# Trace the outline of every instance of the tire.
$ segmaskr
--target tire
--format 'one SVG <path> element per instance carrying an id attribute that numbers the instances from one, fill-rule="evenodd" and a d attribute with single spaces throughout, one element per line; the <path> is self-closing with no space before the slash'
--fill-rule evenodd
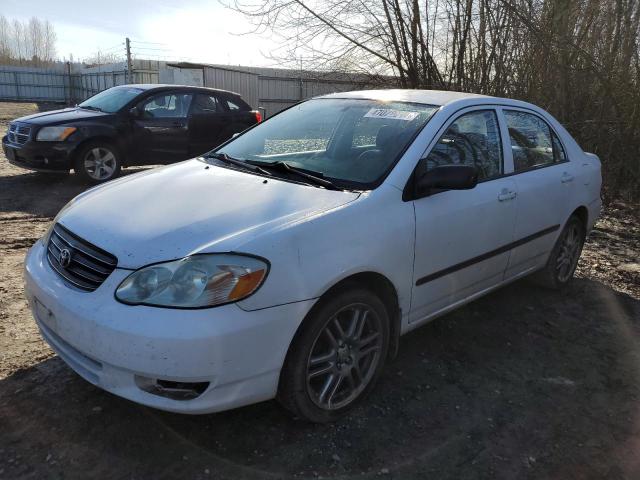
<path id="1" fill-rule="evenodd" d="M 74 171 L 86 182 L 93 184 L 97 184 L 106 182 L 115 178 L 119 175 L 122 167 L 121 155 L 118 149 L 114 146 L 106 142 L 99 141 L 88 143 L 82 147 L 76 156 L 74 164 Z"/>
<path id="2" fill-rule="evenodd" d="M 294 338 L 283 367 L 277 399 L 295 417 L 316 423 L 331 422 L 348 412 L 372 390 L 382 370 L 389 349 L 390 316 L 382 301 L 370 291 L 360 288 L 351 288 L 321 300 L 308 315 Z"/>
<path id="3" fill-rule="evenodd" d="M 558 238 L 551 253 L 544 269 L 534 275 L 534 280 L 540 285 L 549 288 L 558 290 L 568 285 L 573 277 L 585 241 L 586 233 L 585 227 L 582 221 L 576 216 L 570 217 Z"/>

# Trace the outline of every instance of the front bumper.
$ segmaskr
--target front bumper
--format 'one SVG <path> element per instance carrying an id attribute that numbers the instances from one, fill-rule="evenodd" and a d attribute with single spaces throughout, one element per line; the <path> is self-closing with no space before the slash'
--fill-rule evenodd
<path id="1" fill-rule="evenodd" d="M 280 371 L 290 343 L 300 323 L 313 304 L 313 300 L 246 312 L 234 304 L 209 309 L 183 310 L 124 305 L 115 300 L 114 293 L 117 286 L 131 271 L 116 269 L 96 291 L 87 293 L 70 287 L 51 269 L 44 255 L 45 248 L 39 240 L 30 250 L 25 261 L 25 290 L 33 314 L 44 338 L 67 364 L 88 381 L 107 391 L 142 404 L 169 411 L 197 414 L 224 410 L 273 398 L 276 394 Z M 139 386 L 141 377 L 182 383 L 209 382 L 208 388 L 195 399 L 178 400 L 145 391 Z"/>
<path id="2" fill-rule="evenodd" d="M 78 145 L 74 142 L 67 141 L 63 142 L 38 142 L 31 140 L 22 145 L 14 144 L 9 142 L 6 135 L 2 140 L 2 145 L 4 154 L 8 161 L 12 164 L 22 168 L 38 171 L 67 172 L 72 168 L 74 148 Z"/>

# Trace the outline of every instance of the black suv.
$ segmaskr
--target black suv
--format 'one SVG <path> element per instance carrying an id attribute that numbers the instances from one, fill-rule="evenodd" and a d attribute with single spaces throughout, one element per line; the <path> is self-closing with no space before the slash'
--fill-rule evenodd
<path id="1" fill-rule="evenodd" d="M 7 135 L 2 138 L 3 150 L 10 163 L 30 170 L 54 172 L 68 172 L 72 169 L 89 182 L 98 183 L 110 180 L 118 175 L 122 166 L 170 163 L 187 159 L 205 153 L 238 133 L 261 121 L 261 114 L 253 109 L 236 93 L 208 88 L 168 85 L 126 85 L 111 88 L 95 95 L 75 107 L 22 117 L 10 123 Z"/>

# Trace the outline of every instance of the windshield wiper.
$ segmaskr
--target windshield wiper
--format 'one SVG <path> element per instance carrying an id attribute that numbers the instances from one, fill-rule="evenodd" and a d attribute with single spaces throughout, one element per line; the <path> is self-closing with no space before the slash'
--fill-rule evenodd
<path id="1" fill-rule="evenodd" d="M 103 112 L 103 110 L 101 108 L 93 106 L 88 106 L 78 105 L 79 108 L 84 109 L 95 111 Z"/>
<path id="2" fill-rule="evenodd" d="M 272 174 L 259 166 L 253 165 L 241 160 L 231 157 L 225 153 L 212 153 L 205 156 L 205 158 L 214 158 L 225 162 L 254 172 L 258 172 L 267 175 L 271 176 Z"/>
<path id="3" fill-rule="evenodd" d="M 309 180 L 317 185 L 319 185 L 331 190 L 342 190 L 342 189 L 330 181 L 324 178 L 322 173 L 299 168 L 295 167 L 284 161 L 270 162 L 266 162 L 250 160 L 246 162 L 264 168 L 283 171 L 289 173 L 293 173 Z"/>

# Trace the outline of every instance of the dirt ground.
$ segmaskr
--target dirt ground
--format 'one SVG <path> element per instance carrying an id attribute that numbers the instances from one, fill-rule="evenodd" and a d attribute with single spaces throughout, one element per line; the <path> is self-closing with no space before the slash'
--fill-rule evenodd
<path id="1" fill-rule="evenodd" d="M 41 340 L 23 297 L 21 268 L 26 249 L 42 235 L 60 207 L 86 187 L 74 177 L 30 173 L 11 166 L 0 155 L 0 479 L 44 478 L 67 479 L 105 478 L 126 479 L 394 478 L 399 479 L 640 479 L 640 283 L 638 206 L 610 205 L 588 241 L 575 282 L 563 293 L 547 291 L 521 280 L 402 338 L 399 357 L 389 364 L 372 396 L 351 414 L 333 425 L 316 426 L 291 421 L 273 401 L 219 414 L 192 417 L 160 412 L 120 399 L 89 385 L 63 364 Z M 0 132 L 10 119 L 36 110 L 35 104 L 0 104 Z"/>

